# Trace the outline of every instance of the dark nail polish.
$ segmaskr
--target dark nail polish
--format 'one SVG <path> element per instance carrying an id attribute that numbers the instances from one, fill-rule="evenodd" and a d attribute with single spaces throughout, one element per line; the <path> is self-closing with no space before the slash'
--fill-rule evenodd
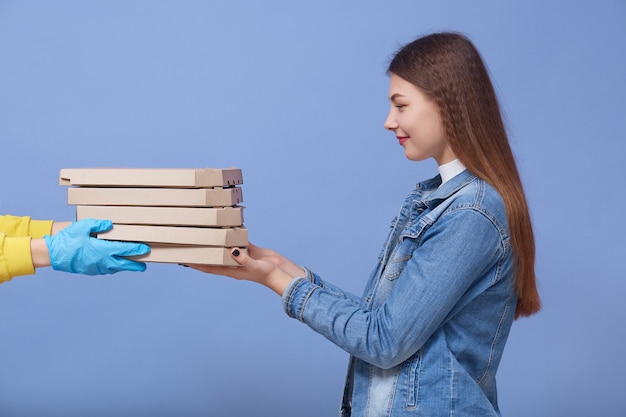
<path id="1" fill-rule="evenodd" d="M 233 250 L 232 254 L 236 257 L 238 257 L 240 255 L 240 251 L 238 249 L 234 249 L 236 250 Z"/>

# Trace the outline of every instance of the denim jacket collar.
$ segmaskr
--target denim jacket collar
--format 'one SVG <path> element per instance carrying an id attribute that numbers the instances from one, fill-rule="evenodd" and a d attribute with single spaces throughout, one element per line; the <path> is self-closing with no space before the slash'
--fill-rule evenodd
<path id="1" fill-rule="evenodd" d="M 425 193 L 423 195 L 422 201 L 427 207 L 431 208 L 437 205 L 441 201 L 446 199 L 477 178 L 477 177 L 466 169 L 442 185 L 441 175 L 438 175 L 428 180 L 417 183 L 416 187 L 416 191 Z"/>

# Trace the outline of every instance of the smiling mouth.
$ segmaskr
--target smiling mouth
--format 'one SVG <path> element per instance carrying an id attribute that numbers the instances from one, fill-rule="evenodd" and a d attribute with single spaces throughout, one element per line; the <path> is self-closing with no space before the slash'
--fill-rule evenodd
<path id="1" fill-rule="evenodd" d="M 401 145 L 406 142 L 409 138 L 410 137 L 397 137 L 398 140 L 400 145 Z"/>

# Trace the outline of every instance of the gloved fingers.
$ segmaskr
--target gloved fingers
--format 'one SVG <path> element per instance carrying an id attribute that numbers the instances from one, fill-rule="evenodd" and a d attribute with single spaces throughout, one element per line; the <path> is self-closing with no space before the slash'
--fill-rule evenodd
<path id="1" fill-rule="evenodd" d="M 92 238 L 98 242 L 98 247 L 112 255 L 119 256 L 129 256 L 142 255 L 150 252 L 150 248 L 148 245 L 141 243 L 114 241 Z"/>
<path id="2" fill-rule="evenodd" d="M 73 236 L 85 235 L 89 235 L 92 233 L 96 233 L 103 232 L 109 230 L 112 226 L 112 222 L 109 220 L 102 220 L 90 218 L 85 219 L 73 222 L 70 226 L 60 232 L 61 233 L 69 234 Z"/>
<path id="3" fill-rule="evenodd" d="M 113 257 L 114 261 L 108 266 L 110 273 L 125 271 L 142 272 L 146 270 L 146 263 L 131 260 L 116 256 Z"/>
<path id="4" fill-rule="evenodd" d="M 104 232 L 110 230 L 113 226 L 112 221 L 108 220 L 103 220 L 97 219 L 90 218 L 78 221 L 77 223 L 84 223 L 84 227 L 91 233 L 97 233 Z"/>
<path id="5" fill-rule="evenodd" d="M 146 270 L 146 263 L 131 260 L 113 255 L 109 257 L 104 261 L 98 264 L 92 265 L 92 267 L 82 269 L 78 272 L 85 275 L 105 275 L 125 271 L 138 272 L 142 272 Z"/>
<path id="6" fill-rule="evenodd" d="M 67 272 L 79 273 L 85 275 L 105 275 L 125 271 L 138 272 L 142 272 L 146 270 L 146 263 L 126 259 L 115 256 L 111 256 L 106 261 L 99 264 L 95 264 L 88 267 L 82 267 L 76 270 L 68 270 Z"/>

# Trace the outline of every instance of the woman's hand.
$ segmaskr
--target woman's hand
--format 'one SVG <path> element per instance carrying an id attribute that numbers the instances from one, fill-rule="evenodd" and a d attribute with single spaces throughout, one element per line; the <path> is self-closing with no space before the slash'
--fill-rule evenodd
<path id="1" fill-rule="evenodd" d="M 272 250 L 258 247 L 250 243 L 247 250 L 241 249 L 235 249 L 231 252 L 231 256 L 240 265 L 234 267 L 226 266 L 204 265 L 195 264 L 187 266 L 206 273 L 226 276 L 240 280 L 245 280 L 259 283 L 269 288 L 281 296 L 293 278 L 300 276 L 304 276 L 304 270 L 278 253 Z"/>
<path id="2" fill-rule="evenodd" d="M 259 247 L 249 242 L 248 250 L 250 257 L 261 260 L 261 259 L 269 261 L 273 263 L 277 266 L 282 269 L 293 277 L 297 277 L 299 276 L 303 277 L 306 275 L 306 271 L 301 267 L 292 261 L 286 258 L 273 250 Z"/>

